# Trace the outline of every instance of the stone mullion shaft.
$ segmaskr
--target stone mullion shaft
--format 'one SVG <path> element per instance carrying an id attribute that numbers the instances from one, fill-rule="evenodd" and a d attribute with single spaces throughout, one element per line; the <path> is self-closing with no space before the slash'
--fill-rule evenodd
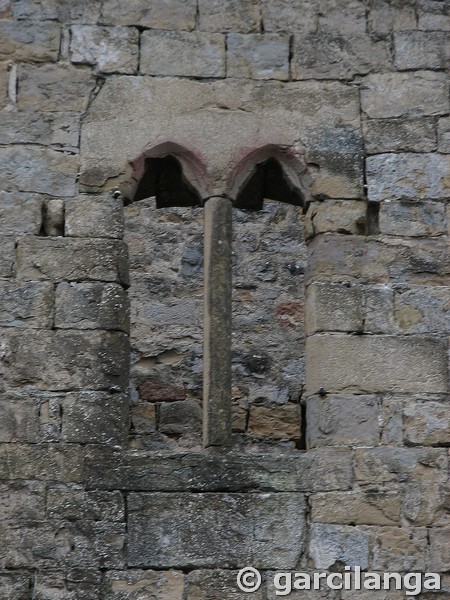
<path id="1" fill-rule="evenodd" d="M 212 197 L 206 201 L 204 209 L 204 258 L 204 352 L 203 413 L 203 446 L 229 446 L 231 442 L 231 306 L 232 284 L 231 272 L 232 260 L 232 201 L 221 197 Z"/>

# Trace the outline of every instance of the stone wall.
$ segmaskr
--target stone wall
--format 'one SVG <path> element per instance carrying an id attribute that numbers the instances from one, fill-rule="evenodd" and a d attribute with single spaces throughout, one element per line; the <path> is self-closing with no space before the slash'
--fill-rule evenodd
<path id="1" fill-rule="evenodd" d="M 450 533 L 448 340 L 450 331 L 450 209 L 450 131 L 448 81 L 450 6 L 447 0 L 75 0 L 0 0 L 0 600 L 212 600 L 275 599 L 274 571 L 335 571 L 358 565 L 365 571 L 439 572 L 443 591 L 420 593 L 419 599 L 445 600 L 450 594 Z M 288 176 L 293 163 L 304 206 L 268 200 L 260 210 L 233 207 L 232 447 L 202 448 L 203 310 L 203 207 L 157 207 L 155 197 L 132 201 L 140 163 L 144 157 L 176 153 L 182 148 L 181 163 L 203 202 L 212 196 L 236 199 L 254 166 L 273 152 Z M 236 571 L 251 564 L 264 575 L 260 591 L 244 595 L 236 586 Z M 292 593 L 292 598 L 347 600 L 366 598 L 363 592 L 325 590 Z M 405 598 L 404 592 L 365 592 L 373 600 Z"/>

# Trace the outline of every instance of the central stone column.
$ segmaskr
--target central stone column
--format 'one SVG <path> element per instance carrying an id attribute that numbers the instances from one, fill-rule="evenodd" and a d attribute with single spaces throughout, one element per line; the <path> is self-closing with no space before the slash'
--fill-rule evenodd
<path id="1" fill-rule="evenodd" d="M 206 201 L 204 209 L 204 254 L 204 350 L 203 417 L 203 446 L 229 446 L 231 442 L 231 310 L 232 278 L 231 274 L 232 260 L 232 203 L 229 199 L 221 197 L 212 197 Z"/>

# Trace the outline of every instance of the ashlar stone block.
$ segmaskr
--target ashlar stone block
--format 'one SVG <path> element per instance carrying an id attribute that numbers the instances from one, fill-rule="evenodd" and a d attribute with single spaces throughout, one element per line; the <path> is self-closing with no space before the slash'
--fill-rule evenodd
<path id="1" fill-rule="evenodd" d="M 426 69 L 435 70 L 448 68 L 450 59 L 450 31 L 419 31 L 408 31 L 396 32 L 394 35 L 395 57 L 395 62 L 396 68 L 400 70 L 421 69 Z"/>
<path id="2" fill-rule="evenodd" d="M 223 77 L 225 73 L 225 37 L 221 34 L 176 31 L 178 32 L 148 30 L 142 33 L 141 48 L 141 58 L 140 69 L 143 74 L 152 75 L 206 77 Z"/>
<path id="3" fill-rule="evenodd" d="M 445 204 L 441 203 L 424 201 L 420 202 L 410 201 L 385 201 L 380 204 L 379 221 L 379 229 L 382 234 L 409 237 L 432 237 L 445 234 Z"/>
<path id="4" fill-rule="evenodd" d="M 386 526 L 399 524 L 400 520 L 401 496 L 396 492 L 337 492 L 313 494 L 310 498 L 311 512 L 311 522 L 350 525 L 373 525 Z"/>
<path id="5" fill-rule="evenodd" d="M 212 567 L 219 563 L 227 568 L 238 568 L 243 564 L 251 564 L 258 568 L 294 568 L 303 541 L 304 529 L 304 499 L 302 494 L 200 494 L 131 493 L 129 497 L 128 507 L 129 521 L 129 565 L 135 567 L 164 567 L 172 564 L 205 567 Z"/>
<path id="6" fill-rule="evenodd" d="M 441 339 L 430 336 L 411 336 L 405 337 L 364 335 L 360 336 L 351 336 L 317 334 L 308 338 L 306 344 L 307 368 L 306 388 L 309 394 L 317 393 L 321 387 L 327 392 L 351 391 L 358 392 L 377 392 L 446 393 L 448 384 L 446 352 L 446 346 Z"/>
<path id="7" fill-rule="evenodd" d="M 353 566 L 358 565 L 363 569 L 367 569 L 369 561 L 369 534 L 360 528 L 333 524 L 322 524 L 316 523 L 311 526 L 311 533 L 308 552 L 310 557 L 313 561 L 316 569 L 326 569 L 331 567 L 337 561 L 341 561 L 344 565 Z"/>
<path id="8" fill-rule="evenodd" d="M 10 192 L 0 191 L 0 228 L 2 233 L 7 234 L 14 234 L 29 233 L 37 235 L 39 233 L 42 223 L 42 212 L 43 200 L 42 196 L 35 194 L 23 194 L 16 192 Z"/>
<path id="9" fill-rule="evenodd" d="M 64 281 L 96 280 L 107 282 L 116 282 L 127 285 L 128 281 L 126 246 L 122 242 L 114 240 L 57 238 L 42 238 L 30 236 L 25 236 L 20 241 L 18 247 L 18 277 L 22 280 L 49 280 L 57 282 Z"/>
<path id="10" fill-rule="evenodd" d="M 408 445 L 439 446 L 447 446 L 450 442 L 450 419 L 449 408 L 447 404 L 430 401 L 424 401 L 420 402 L 411 402 L 406 405 L 403 410 L 403 427 L 405 440 Z"/>
<path id="11" fill-rule="evenodd" d="M 98 71 L 104 73 L 116 73 L 133 74 L 137 72 L 139 48 L 139 33 L 136 28 L 126 27 L 99 27 L 87 25 L 76 25 L 71 28 L 71 41 L 70 45 L 71 61 L 75 64 L 88 64 L 96 66 Z"/>
<path id="12" fill-rule="evenodd" d="M 194 29 L 196 20 L 196 0 L 171 0 L 171 3 L 164 0 L 154 0 L 150 3 L 146 0 L 128 0 L 125 4 L 120 0 L 107 0 L 103 3 L 100 24 L 116 26 L 119 25 L 134 25 L 153 29 L 182 30 L 190 30 Z"/>
<path id="13" fill-rule="evenodd" d="M 0 112 L 0 144 L 29 144 L 33 143 L 56 148 L 62 148 L 73 152 L 77 151 L 79 142 L 80 115 L 76 113 L 62 112 L 40 113 L 30 110 L 18 112 Z"/>
<path id="14" fill-rule="evenodd" d="M 156 571 L 132 569 L 134 570 L 123 571 L 111 570 L 106 572 L 102 589 L 106 597 L 110 600 L 139 600 L 146 597 L 152 598 L 152 600 L 183 600 L 184 586 L 185 575 L 180 571 L 173 570 L 163 571 Z"/>
<path id="15" fill-rule="evenodd" d="M 43 62 L 56 61 L 58 58 L 60 43 L 60 25 L 54 22 L 30 23 L 30 22 L 7 20 L 0 20 L 0 60 L 12 59 L 18 61 L 26 61 Z"/>
<path id="16" fill-rule="evenodd" d="M 338 331 L 357 332 L 362 330 L 362 292 L 360 286 L 341 283 L 322 283 L 316 282 L 308 286 L 306 294 L 306 334 L 324 331 Z"/>
<path id="17" fill-rule="evenodd" d="M 410 153 L 392 154 L 388 153 L 369 157 L 366 162 L 369 200 L 375 201 L 401 199 L 410 200 L 424 199 L 433 200 L 443 200 L 449 197 L 450 189 L 450 156 L 438 154 L 424 153 Z"/>
<path id="18" fill-rule="evenodd" d="M 316 0 L 293 0 L 289 3 L 284 0 L 262 0 L 261 7 L 264 26 L 264 30 L 268 32 L 276 32 L 280 31 L 295 32 L 316 32 L 318 24 L 318 9 Z"/>
<path id="19" fill-rule="evenodd" d="M 53 321 L 53 307 L 54 297 L 53 286 L 48 283 L 16 283 L 0 280 L 0 327 L 50 328 Z"/>
<path id="20" fill-rule="evenodd" d="M 280 34 L 261 34 L 243 35 L 234 33 L 227 36 L 227 75 L 231 77 L 254 79 L 268 79 L 287 80 L 289 76 L 289 36 Z"/>
<path id="21" fill-rule="evenodd" d="M 415 71 L 406 73 L 392 73 L 372 74 L 367 76 L 361 89 L 361 107 L 369 118 L 413 117 L 429 116 L 449 113 L 449 100 L 447 92 L 447 79 L 444 73 L 429 71 Z"/>
<path id="22" fill-rule="evenodd" d="M 398 118 L 376 119 L 365 120 L 362 122 L 366 151 L 370 154 L 374 154 L 390 152 L 430 152 L 435 150 L 437 145 L 435 123 L 433 118 L 427 117 L 422 118 L 410 119 Z"/>
<path id="23" fill-rule="evenodd" d="M 65 235 L 71 237 L 82 237 L 105 238 L 122 239 L 124 228 L 123 217 L 123 205 L 122 200 L 113 198 L 109 196 L 98 196 L 83 194 L 75 198 L 68 199 L 65 203 Z"/>
<path id="24" fill-rule="evenodd" d="M 253 0 L 199 0 L 199 29 L 206 31 L 223 32 L 227 31 L 243 33 L 256 32 L 259 28 L 259 8 L 258 3 Z"/>

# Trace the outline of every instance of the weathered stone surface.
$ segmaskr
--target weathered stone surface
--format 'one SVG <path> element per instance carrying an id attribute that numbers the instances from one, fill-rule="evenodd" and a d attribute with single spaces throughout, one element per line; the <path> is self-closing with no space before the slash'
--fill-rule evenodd
<path id="1" fill-rule="evenodd" d="M 10 192 L 14 191 L 43 193 L 52 196 L 71 196 L 75 194 L 78 165 L 78 157 L 46 148 L 20 146 L 0 147 L 0 183 L 2 190 Z"/>
<path id="2" fill-rule="evenodd" d="M 109 600 L 139 600 L 146 597 L 156 600 L 164 600 L 168 597 L 171 600 L 183 600 L 184 582 L 185 575 L 180 571 L 171 570 L 169 571 L 162 571 L 140 570 L 134 569 L 129 571 L 109 571 L 105 573 L 105 577 L 103 585 L 103 592 Z"/>
<path id="3" fill-rule="evenodd" d="M 156 404 L 140 403 L 137 405 L 131 406 L 130 416 L 131 420 L 131 429 L 135 435 L 154 433 L 157 427 Z"/>
<path id="4" fill-rule="evenodd" d="M 286 570 L 277 573 L 273 572 L 266 573 L 267 600 L 277 600 L 282 595 L 289 595 L 290 600 L 303 600 L 305 597 L 305 580 L 302 576 L 298 577 L 302 588 L 298 590 L 294 588 L 296 576 L 300 571 L 290 573 L 291 580 L 285 577 Z M 328 587 L 324 578 L 320 583 L 320 589 L 308 589 L 307 594 L 308 600 L 336 600 L 340 599 L 339 592 Z M 318 574 L 303 568 L 300 575 L 307 574 L 311 583 L 311 588 L 313 588 L 314 578 Z M 292 590 L 288 593 L 290 586 L 290 582 L 292 585 Z M 278 580 L 274 579 L 278 576 Z"/>
<path id="5" fill-rule="evenodd" d="M 368 393 L 388 391 L 419 393 L 438 393 L 447 391 L 446 348 L 439 338 L 420 336 L 398 338 L 394 336 L 356 336 L 326 335 L 322 334 L 309 337 L 306 343 L 307 369 L 307 389 L 309 394 L 317 393 L 321 387 L 327 392 L 351 391 Z"/>
<path id="6" fill-rule="evenodd" d="M 370 531 L 371 536 L 372 556 L 371 567 L 376 571 L 414 572 L 426 570 L 427 533 L 426 529 L 417 527 L 413 529 L 385 527 L 381 529 L 375 528 Z"/>
<path id="7" fill-rule="evenodd" d="M 152 75 L 160 75 L 202 77 L 223 77 L 225 73 L 225 39 L 223 35 L 212 33 L 170 32 L 152 30 L 143 32 L 141 42 L 141 56 L 140 69 L 143 74 Z"/>
<path id="8" fill-rule="evenodd" d="M 5 484 L 0 484 L 0 502 L 2 519 L 34 519 L 36 520 L 45 518 L 45 488 L 42 483 L 34 481 L 26 482 L 18 481 Z"/>
<path id="9" fill-rule="evenodd" d="M 315 202 L 311 203 L 306 216 L 305 223 L 305 235 L 307 239 L 313 237 L 322 233 L 333 232 L 353 234 L 364 234 L 366 230 L 366 222 L 367 204 L 358 200 L 328 200 L 325 202 Z M 330 182 L 330 189 L 333 183 Z"/>
<path id="10" fill-rule="evenodd" d="M 237 577 L 238 571 L 220 570 L 200 570 L 191 571 L 187 577 L 187 589 L 188 591 L 187 600 L 219 600 L 222 598 L 227 598 L 227 600 L 243 600 L 248 599 L 248 594 L 241 591 L 237 585 Z M 263 589 L 262 586 L 259 590 L 252 593 L 254 600 L 262 600 L 263 596 Z"/>
<path id="11" fill-rule="evenodd" d="M 37 600 L 87 600 L 94 595 L 100 597 L 101 591 L 100 587 L 102 576 L 101 571 L 92 569 L 77 569 L 77 567 L 63 571 L 54 569 L 50 570 L 41 570 L 36 575 L 34 591 Z"/>
<path id="12" fill-rule="evenodd" d="M 79 520 L 75 522 L 51 522 L 39 521 L 5 522 L 4 535 L 0 541 L 0 563 L 3 568 L 54 568 L 63 566 L 88 569 L 101 567 L 105 568 L 124 568 L 125 525 L 121 523 L 109 523 Z"/>
<path id="13" fill-rule="evenodd" d="M 84 391 L 79 393 L 67 393 L 62 403 L 62 414 L 61 439 L 66 442 L 83 443 L 103 443 L 120 445 L 126 442 L 128 418 L 128 397 L 115 393 L 104 393 Z"/>
<path id="14" fill-rule="evenodd" d="M 450 53 L 450 32 L 442 31 L 404 31 L 394 33 L 395 61 L 396 68 L 400 70 L 419 69 L 445 69 L 449 67 Z"/>
<path id="15" fill-rule="evenodd" d="M 14 236 L 4 235 L 0 235 L 0 244 L 2 248 L 2 252 L 0 254 L 0 276 L 8 278 L 12 276 L 14 267 L 15 259 L 15 240 Z"/>
<path id="16" fill-rule="evenodd" d="M 18 103 L 19 109 L 41 111 L 60 112 L 63 106 L 67 111 L 84 111 L 87 107 L 90 95 L 95 86 L 95 81 L 89 69 L 66 65 L 44 65 L 40 66 L 28 65 L 22 65 L 18 71 L 19 84 Z"/>
<path id="17" fill-rule="evenodd" d="M 374 286 L 366 287 L 364 291 L 364 332 L 373 333 L 379 334 L 384 333 L 398 333 L 399 329 L 396 323 L 394 315 L 394 291 L 390 285 Z"/>
<path id="18" fill-rule="evenodd" d="M 110 450 L 99 453 L 98 448 L 88 456 L 88 488 L 133 490 L 140 491 L 201 491 L 205 492 L 224 491 L 234 492 L 242 490 L 286 492 L 293 491 L 325 491 L 349 489 L 352 481 L 352 455 L 350 451 L 340 448 L 311 450 L 307 453 L 274 455 L 252 453 L 247 455 L 231 453 L 223 456 L 206 453 L 191 453 L 163 454 L 155 452 L 134 452 L 124 456 Z"/>
<path id="19" fill-rule="evenodd" d="M 259 8 L 257 4 L 254 0 L 199 0 L 199 26 L 200 30 L 208 31 L 223 32 L 227 31 L 247 33 L 259 30 Z"/>
<path id="20" fill-rule="evenodd" d="M 116 27 L 112 28 L 83 25 L 76 25 L 71 27 L 71 40 L 70 47 L 72 64 L 87 64 L 94 65 L 100 73 L 118 73 L 133 74 L 137 72 L 139 48 L 139 33 L 136 28 L 124 27 Z"/>
<path id="21" fill-rule="evenodd" d="M 300 406 L 291 403 L 273 407 L 257 406 L 251 406 L 248 427 L 248 431 L 251 435 L 281 440 L 299 440 L 301 436 L 300 429 L 301 425 Z"/>
<path id="22" fill-rule="evenodd" d="M 196 14 L 196 4 L 195 0 L 172 0 L 169 4 L 164 0 L 153 0 L 150 5 L 146 0 L 131 0 L 125 5 L 119 0 L 106 0 L 103 4 L 100 22 L 107 25 L 135 25 L 154 29 L 185 30 L 191 30 L 195 28 Z"/>
<path id="23" fill-rule="evenodd" d="M 229 186 L 229 179 L 236 168 L 236 148 L 246 149 L 252 139 L 252 149 L 272 144 L 295 148 L 295 152 L 302 151 L 298 140 L 299 132 L 308 152 L 306 159 L 319 165 L 311 192 L 315 194 L 326 193 L 331 197 L 358 198 L 362 196 L 362 182 L 361 138 L 359 130 L 360 111 L 357 90 L 336 82 L 323 82 L 283 83 L 274 81 L 261 81 L 257 84 L 240 80 L 205 82 L 174 79 L 164 79 L 117 77 L 108 80 L 94 101 L 83 126 L 81 184 L 84 190 L 100 190 L 106 182 L 109 190 L 114 182 L 130 182 L 125 162 L 139 156 L 151 140 L 170 140 L 190 148 L 202 148 L 202 156 L 207 164 L 211 193 L 215 190 L 220 197 Z"/>
<path id="24" fill-rule="evenodd" d="M 448 457 L 445 449 L 425 449 L 389 447 L 385 446 L 377 448 L 363 448 L 355 450 L 355 478 L 362 485 L 373 485 L 392 482 L 399 483 L 410 482 L 416 485 L 424 484 L 429 486 L 447 482 Z"/>
<path id="25" fill-rule="evenodd" d="M 394 314 L 398 329 L 406 333 L 412 333 L 433 332 L 438 334 L 444 332 L 450 332 L 450 317 L 449 313 L 450 291 L 448 287 L 428 286 L 413 286 L 409 289 L 396 291 L 394 298 L 395 306 L 395 310 Z"/>
<path id="26" fill-rule="evenodd" d="M 349 525 L 377 525 L 382 526 L 399 524 L 400 518 L 401 496 L 395 492 L 333 492 L 310 495 L 311 515 L 312 522 Z"/>
<path id="27" fill-rule="evenodd" d="M 16 192 L 11 193 L 0 191 L 0 224 L 1 232 L 7 234 L 31 233 L 37 235 L 40 230 L 42 222 L 42 211 L 43 199 L 41 196 L 33 194 L 21 194 Z"/>
<path id="28" fill-rule="evenodd" d="M 117 238 L 121 239 L 123 235 L 124 224 L 123 223 L 123 204 L 120 199 L 116 199 L 109 196 L 96 196 L 84 194 L 72 199 L 68 199 L 65 203 L 65 235 L 72 237 Z"/>
<path id="29" fill-rule="evenodd" d="M 311 526 L 311 534 L 308 553 L 313 562 L 316 569 L 326 569 L 331 567 L 336 561 L 340 561 L 345 565 L 354 566 L 359 565 L 363 570 L 368 568 L 369 554 L 369 534 L 364 530 L 352 527 L 342 525 L 320 524 L 316 523 Z"/>
<path id="30" fill-rule="evenodd" d="M 87 280 L 96 280 L 108 282 L 118 282 L 126 285 L 128 281 L 126 248 L 123 242 L 112 240 L 57 238 L 41 238 L 26 236 L 19 241 L 18 252 L 18 277 L 23 280 L 51 280 L 57 282 L 64 280 L 74 281 Z"/>
<path id="31" fill-rule="evenodd" d="M 380 119 L 366 120 L 362 122 L 366 151 L 370 154 L 374 154 L 388 152 L 430 152 L 436 149 L 436 133 L 434 120 L 429 118 L 405 119 L 392 118 L 388 119 Z"/>
<path id="32" fill-rule="evenodd" d="M 30 110 L 22 112 L 0 112 L 0 143 L 5 144 L 21 144 L 36 143 L 47 146 L 60 147 L 73 151 L 77 150 L 79 140 L 80 114 L 56 112 L 40 114 Z"/>
<path id="33" fill-rule="evenodd" d="M 384 36 L 394 31 L 399 31 L 415 29 L 417 26 L 417 20 L 415 10 L 415 3 L 394 3 L 389 0 L 378 0 L 369 4 L 370 8 L 368 15 L 368 28 L 369 32 Z"/>
<path id="34" fill-rule="evenodd" d="M 10 69 L 9 60 L 4 62 L 0 62 L 0 109 L 4 108 L 8 105 L 9 101 L 9 97 L 8 93 L 9 89 L 9 82 L 10 78 L 9 67 Z"/>
<path id="35" fill-rule="evenodd" d="M 60 42 L 60 26 L 56 23 L 48 22 L 35 24 L 35 23 L 11 21 L 0 21 L 0 60 L 13 59 L 20 61 L 32 61 L 37 62 L 56 61 L 58 57 Z"/>
<path id="36" fill-rule="evenodd" d="M 56 481 L 67 483 L 75 483 L 82 482 L 84 477 L 84 454 L 82 446 L 71 444 L 3 444 L 0 448 L 0 469 L 1 479 L 14 481 L 21 480 Z"/>
<path id="37" fill-rule="evenodd" d="M 129 328 L 128 299 L 125 290 L 118 284 L 107 284 L 96 282 L 73 283 L 60 283 L 56 289 L 55 324 L 56 328 L 71 329 L 97 329 L 116 330 L 128 332 Z"/>
<path id="38" fill-rule="evenodd" d="M 410 445 L 441 446 L 446 446 L 450 438 L 450 416 L 447 404 L 428 401 L 410 403 L 403 409 L 403 422 L 405 441 Z"/>
<path id="39" fill-rule="evenodd" d="M 359 395 L 350 396 L 329 395 L 325 397 L 315 396 L 307 400 L 307 443 L 308 447 L 351 445 L 378 445 L 380 440 L 379 419 L 379 406 L 376 397 Z"/>
<path id="40" fill-rule="evenodd" d="M 265 34 L 243 35 L 234 33 L 227 36 L 227 75 L 231 77 L 255 79 L 270 79 L 287 80 L 289 76 L 289 36 L 280 34 Z"/>
<path id="41" fill-rule="evenodd" d="M 23 284 L 4 281 L 0 281 L 0 327 L 17 327 L 40 328 L 48 328 L 52 326 L 53 318 L 53 306 L 54 296 L 53 285 L 46 283 L 36 283 L 32 282 Z"/>
<path id="42" fill-rule="evenodd" d="M 157 402 L 180 401 L 186 399 L 186 390 L 185 385 L 178 387 L 167 382 L 166 381 L 154 378 L 148 378 L 138 387 L 139 397 L 142 402 Z"/>
<path id="43" fill-rule="evenodd" d="M 319 30 L 329 31 L 343 33 L 350 37 L 356 34 L 366 32 L 366 16 L 367 8 L 365 3 L 360 0 L 350 0 L 344 3 L 337 0 L 320 0 L 317 2 L 319 19 L 318 24 Z"/>
<path id="44" fill-rule="evenodd" d="M 368 192 L 369 200 L 379 201 L 383 200 L 404 199 L 408 200 L 419 199 L 442 200 L 448 197 L 450 189 L 450 157 L 446 155 L 432 154 L 406 153 L 402 154 L 383 154 L 369 157 L 366 162 L 367 168 Z"/>
<path id="45" fill-rule="evenodd" d="M 31 574 L 27 572 L 23 573 L 15 571 L 8 572 L 6 571 L 0 571 L 0 600 L 9 600 L 13 598 L 17 600 L 28 600 L 31 584 Z"/>
<path id="46" fill-rule="evenodd" d="M 377 284 L 393 282 L 398 284 L 411 283 L 438 285 L 446 285 L 450 271 L 450 259 L 445 241 L 440 238 L 430 240 L 415 238 L 401 241 L 387 237 L 377 240 L 360 236 L 353 236 L 329 234 L 315 238 L 308 247 L 310 251 L 306 274 L 307 283 L 314 280 L 321 281 L 368 283 Z"/>
<path id="47" fill-rule="evenodd" d="M 369 35 L 356 33 L 351 36 L 347 36 L 336 33 L 321 32 L 294 36 L 293 56 L 291 65 L 293 80 L 310 79 L 351 79 L 357 74 L 361 75 L 385 69 L 389 66 L 389 58 L 388 47 L 385 41 L 373 42 Z"/>
<path id="48" fill-rule="evenodd" d="M 211 567 L 219 563 L 225 567 L 238 568 L 243 564 L 251 564 L 258 568 L 293 568 L 297 560 L 298 548 L 302 546 L 304 531 L 304 497 L 300 494 L 174 494 L 169 495 L 163 493 L 145 494 L 131 493 L 128 500 L 129 532 L 128 552 L 130 566 L 163 567 L 174 564 L 204 567 Z"/>
<path id="49" fill-rule="evenodd" d="M 7 380 L 14 387 L 33 384 L 40 389 L 54 390 L 81 389 L 85 388 L 92 389 L 125 389 L 127 385 L 128 365 L 128 339 L 125 334 L 113 332 L 66 332 L 62 331 L 48 332 L 32 330 L 28 332 L 14 332 L 0 336 L 5 342 L 6 348 L 4 373 Z"/>
<path id="50" fill-rule="evenodd" d="M 200 404 L 194 400 L 185 400 L 166 403 L 161 403 L 159 414 L 159 430 L 168 435 L 180 435 L 186 433 L 192 433 L 199 434 L 201 430 L 202 420 L 202 410 Z"/>
<path id="51" fill-rule="evenodd" d="M 53 20 L 58 19 L 69 23 L 74 22 L 91 23 L 95 23 L 99 16 L 101 3 L 100 0 L 72 0 L 68 3 L 57 0 L 34 0 L 31 2 L 28 0 L 15 0 L 13 4 L 13 14 L 15 18 L 20 19 L 43 20 Z"/>
<path id="52" fill-rule="evenodd" d="M 283 0 L 262 0 L 262 18 L 264 25 L 264 30 L 268 32 L 278 31 L 301 32 L 312 32 L 316 31 L 318 22 L 317 7 L 315 2 L 310 0 L 294 0 L 288 3 Z"/>
<path id="53" fill-rule="evenodd" d="M 450 533 L 450 528 L 432 528 L 429 530 L 430 544 L 429 569 L 434 569 L 438 572 L 447 571 L 450 569 L 450 549 L 449 545 Z"/>
<path id="54" fill-rule="evenodd" d="M 412 73 L 392 73 L 374 74 L 367 76 L 361 89 L 361 103 L 362 109 L 369 118 L 412 117 L 445 114 L 449 109 L 449 102 L 447 90 L 446 76 L 441 72 L 417 71 Z"/>
<path id="55" fill-rule="evenodd" d="M 360 287 L 355 285 L 334 283 L 314 283 L 307 287 L 306 300 L 306 334 L 324 331 L 339 331 L 358 332 L 362 330 L 362 292 Z"/>
<path id="56" fill-rule="evenodd" d="M 49 488 L 47 495 L 47 508 L 48 516 L 52 519 L 58 520 L 59 519 L 73 521 L 82 520 L 103 521 L 120 522 L 125 520 L 124 500 L 120 492 L 95 492 L 97 491 L 86 492 L 82 490 L 59 485 L 59 486 Z"/>
<path id="57" fill-rule="evenodd" d="M 380 202 L 379 225 L 381 234 L 415 237 L 431 237 L 445 234 L 445 206 L 443 203 L 427 202 L 414 202 L 398 201 L 390 202 Z"/>
<path id="58" fill-rule="evenodd" d="M 450 117 L 445 117 L 438 120 L 438 148 L 439 152 L 444 153 L 450 153 Z"/>

